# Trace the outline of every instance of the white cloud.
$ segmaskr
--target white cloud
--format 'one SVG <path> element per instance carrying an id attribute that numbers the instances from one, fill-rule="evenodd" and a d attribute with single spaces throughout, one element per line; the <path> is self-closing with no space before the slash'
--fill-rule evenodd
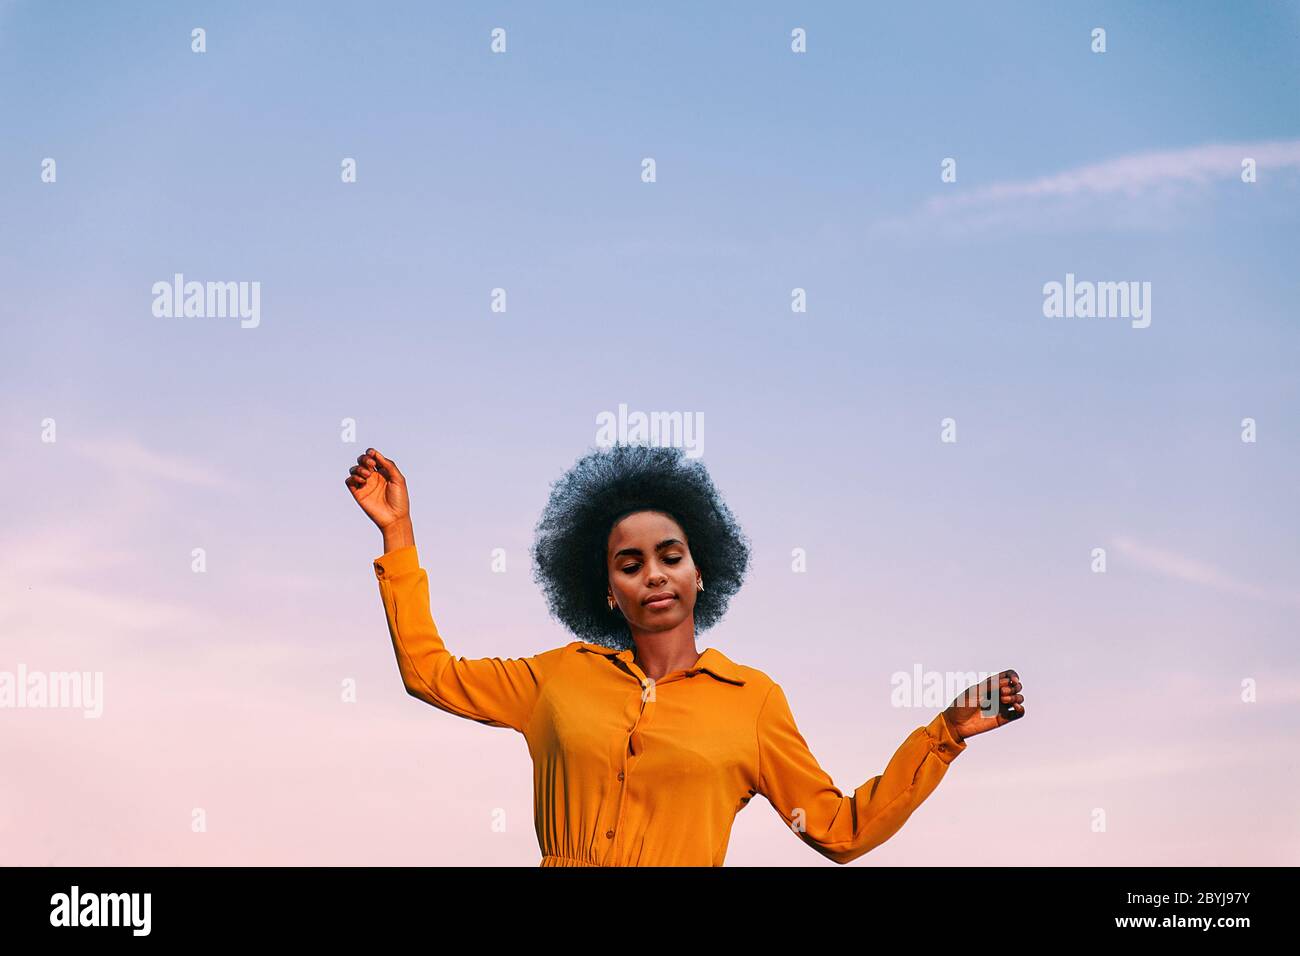
<path id="1" fill-rule="evenodd" d="M 241 484 L 213 468 L 210 463 L 196 461 L 177 455 L 163 453 L 147 447 L 132 438 L 113 438 L 70 443 L 70 448 L 118 474 L 143 481 L 165 481 L 225 490 L 237 490 Z"/>
<path id="2" fill-rule="evenodd" d="M 1294 604 L 1300 604 L 1300 594 L 1278 591 L 1243 581 L 1209 563 L 1168 550 L 1150 546 L 1127 536 L 1119 536 L 1113 539 L 1113 546 L 1133 564 L 1163 575 L 1208 588 L 1256 600 Z"/>
<path id="3" fill-rule="evenodd" d="M 883 235 L 988 232 L 1000 228 L 1077 228 L 1082 224 L 1144 229 L 1173 228 L 1173 215 L 1184 206 L 1210 197 L 1216 188 L 1271 188 L 1278 180 L 1295 185 L 1300 179 L 1300 139 L 1228 144 L 1209 144 L 1181 149 L 1140 152 L 1023 181 L 1012 180 L 971 187 L 964 185 L 959 164 L 958 183 L 947 185 L 911 215 L 879 221 L 874 228 Z M 1242 160 L 1248 156 L 1257 162 L 1259 184 L 1247 187 L 1241 181 Z"/>

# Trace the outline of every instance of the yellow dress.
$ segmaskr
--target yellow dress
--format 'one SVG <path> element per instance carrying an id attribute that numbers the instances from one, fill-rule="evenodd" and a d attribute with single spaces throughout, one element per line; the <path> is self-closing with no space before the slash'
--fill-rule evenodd
<path id="1" fill-rule="evenodd" d="M 835 863 L 850 863 L 892 836 L 941 781 L 949 765 L 968 745 L 955 739 L 942 713 L 907 737 L 882 772 L 845 796 L 818 764 L 799 731 L 782 688 L 760 670 L 737 664 L 710 646 L 692 667 L 650 681 L 633 662 L 633 653 L 578 640 L 527 658 L 460 659 L 447 650 L 430 613 L 428 579 L 413 545 L 390 551 L 373 561 L 401 676 L 409 693 L 443 711 L 495 727 L 511 728 L 524 735 L 533 763 L 534 821 L 544 866 L 722 866 L 736 814 L 761 793 L 798 838 Z"/>

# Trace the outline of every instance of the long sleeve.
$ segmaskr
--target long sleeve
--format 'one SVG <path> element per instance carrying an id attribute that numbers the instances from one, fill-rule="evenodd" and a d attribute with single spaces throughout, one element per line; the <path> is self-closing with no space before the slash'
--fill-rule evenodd
<path id="1" fill-rule="evenodd" d="M 485 658 L 467 659 L 453 656 L 445 646 L 430 612 L 428 576 L 419 563 L 415 545 L 390 550 L 373 562 L 400 673 L 408 693 L 444 711 L 496 727 L 509 727 L 523 733 L 534 708 L 550 653 L 518 659 Z"/>
<path id="2" fill-rule="evenodd" d="M 882 774 L 871 778 L 850 795 L 843 794 L 817 762 L 798 729 L 781 686 L 773 684 L 760 710 L 758 725 L 760 791 L 803 841 L 836 863 L 848 863 L 889 839 L 937 786 L 952 761 L 967 747 L 966 741 L 957 742 L 941 712 L 926 726 L 915 729 L 896 751 Z"/>

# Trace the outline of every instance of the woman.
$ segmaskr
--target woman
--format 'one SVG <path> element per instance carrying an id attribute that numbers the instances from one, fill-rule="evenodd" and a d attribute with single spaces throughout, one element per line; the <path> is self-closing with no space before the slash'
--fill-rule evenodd
<path id="1" fill-rule="evenodd" d="M 534 763 L 534 823 L 545 866 L 722 866 L 735 814 L 761 793 L 802 841 L 834 862 L 849 863 L 891 837 L 938 784 L 969 738 L 1024 716 L 1022 687 L 1014 669 L 990 677 L 907 737 L 882 773 L 845 796 L 816 762 L 799 731 L 782 688 L 762 671 L 733 662 L 714 647 L 697 653 L 696 634 L 719 621 L 748 568 L 749 546 L 701 463 L 684 461 L 679 448 L 625 445 L 589 453 L 554 486 L 533 546 L 536 578 L 546 593 L 552 614 L 581 640 L 524 659 L 456 658 L 445 647 L 430 612 L 427 574 L 418 564 L 405 479 L 395 463 L 370 447 L 345 480 L 357 502 L 383 533 L 384 554 L 373 562 L 401 675 L 409 693 L 446 712 L 524 734 Z M 1000 706 L 990 704 L 995 686 Z"/>

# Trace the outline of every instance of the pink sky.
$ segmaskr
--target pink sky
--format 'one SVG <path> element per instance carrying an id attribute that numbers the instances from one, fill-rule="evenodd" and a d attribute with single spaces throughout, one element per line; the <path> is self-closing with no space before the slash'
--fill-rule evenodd
<path id="1" fill-rule="evenodd" d="M 230 561 L 214 544 L 207 575 L 190 573 L 188 552 L 163 531 L 156 541 L 144 523 L 195 487 L 196 463 L 153 449 L 153 480 L 134 483 L 129 441 L 115 455 L 72 456 L 67 438 L 34 457 L 30 475 L 43 487 L 60 490 L 94 477 L 57 520 L 6 542 L 0 608 L 5 636 L 0 669 L 101 670 L 104 675 L 103 717 L 56 709 L 0 710 L 0 844 L 6 864 L 433 864 L 536 865 L 528 755 L 521 735 L 448 716 L 406 696 L 397 672 L 370 563 L 380 542 L 343 487 L 349 448 L 320 463 L 338 471 L 308 495 L 332 499 L 326 523 L 339 529 L 336 554 L 272 539 Z M 796 718 L 818 759 L 846 793 L 881 770 L 899 742 L 934 711 L 891 707 L 889 677 L 896 670 L 1017 668 L 1026 684 L 1027 719 L 972 741 L 940 786 L 898 835 L 854 865 L 952 865 L 977 853 L 991 865 L 1112 864 L 1242 865 L 1295 863 L 1298 827 L 1289 793 L 1297 783 L 1293 753 L 1300 682 L 1259 668 L 1260 702 L 1239 703 L 1234 672 L 1213 680 L 1174 653 L 1147 679 L 1139 656 L 1112 656 L 1065 616 L 1047 638 L 1041 624 L 1054 617 L 1050 598 L 1031 595 L 994 621 L 981 604 L 926 604 L 882 582 L 853 592 L 854 602 L 877 597 L 873 612 L 849 604 L 834 573 L 791 574 L 772 561 L 760 563 L 722 626 L 699 641 L 771 674 L 787 688 Z M 456 597 L 434 595 L 435 613 L 453 651 L 468 656 L 517 656 L 568 640 L 543 613 L 517 547 L 507 575 L 490 574 L 483 539 L 455 530 L 434 545 L 434 506 L 425 495 L 415 510 L 422 560 Z M 727 865 L 832 865 L 798 842 L 761 799 L 735 822 Z M 418 455 L 407 454 L 415 495 L 431 487 Z M 813 547 L 813 569 L 836 567 L 850 556 Z M 357 681 L 358 703 L 340 702 L 343 679 Z M 1107 833 L 1089 832 L 1093 808 L 1105 809 Z M 207 832 L 191 832 L 192 809 L 206 812 Z M 454 557 L 468 551 L 485 555 L 468 569 Z M 1215 583 L 1192 574 L 1189 596 Z M 496 808 L 504 809 L 505 832 L 491 829 Z"/>

